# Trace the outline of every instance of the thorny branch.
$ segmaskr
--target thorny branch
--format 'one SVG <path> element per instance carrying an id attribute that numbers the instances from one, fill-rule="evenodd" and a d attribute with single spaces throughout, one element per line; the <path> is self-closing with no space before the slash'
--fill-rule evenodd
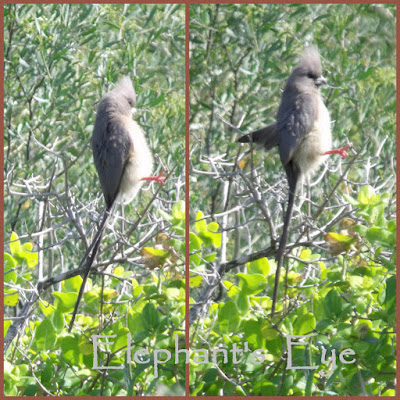
<path id="1" fill-rule="evenodd" d="M 40 143 L 36 137 L 32 135 L 33 141 L 31 145 L 35 145 L 49 157 L 55 160 L 48 176 L 41 176 L 18 179 L 13 172 L 11 167 L 5 178 L 6 198 L 23 198 L 34 204 L 29 207 L 37 207 L 39 214 L 36 233 L 33 229 L 27 229 L 30 233 L 29 239 L 35 241 L 37 246 L 39 255 L 38 282 L 31 285 L 31 289 L 15 287 L 10 283 L 5 283 L 6 287 L 12 287 L 19 292 L 21 306 L 17 315 L 5 318 L 13 321 L 7 332 L 4 342 L 5 351 L 27 323 L 38 302 L 49 296 L 46 291 L 66 280 L 79 275 L 83 272 L 82 268 L 72 268 L 74 259 L 76 264 L 86 251 L 91 238 L 96 232 L 101 214 L 101 208 L 99 204 L 100 195 L 93 201 L 88 204 L 81 203 L 76 194 L 76 188 L 72 186 L 69 176 L 70 168 L 77 160 L 68 163 L 64 156 Z M 145 186 L 144 191 L 153 188 L 153 196 L 147 203 L 133 224 L 123 217 L 118 217 L 119 222 L 123 221 L 126 226 L 131 226 L 127 232 L 121 233 L 115 222 L 106 227 L 107 234 L 92 274 L 102 274 L 111 275 L 106 269 L 124 262 L 140 269 L 141 261 L 141 256 L 133 257 L 138 250 L 155 237 L 158 232 L 168 228 L 169 223 L 151 211 L 150 207 L 168 212 L 170 208 L 169 202 L 160 196 L 160 192 L 173 188 L 175 179 L 171 178 L 174 168 L 167 175 L 167 185 L 163 187 L 150 185 Z M 145 214 L 152 220 L 150 229 L 145 229 L 146 235 L 142 236 L 134 246 L 128 238 L 133 237 L 136 230 L 140 231 L 150 223 L 142 221 Z M 65 265 L 62 247 L 66 245 L 75 249 L 75 256 Z M 112 249 L 120 249 L 124 247 L 128 248 L 121 253 L 115 251 L 110 258 L 104 260 L 104 256 Z M 64 191 L 60 193 L 57 189 L 60 185 L 60 179 L 63 180 Z M 43 261 L 43 255 L 51 256 L 48 263 Z M 180 190 L 180 182 L 175 182 L 176 190 Z M 141 276 L 146 274 L 141 266 Z M 22 234 L 19 239 L 29 237 Z M 47 263 L 47 273 L 43 268 Z M 63 163 L 57 163 L 60 158 Z M 125 281 L 130 279 L 126 276 Z M 79 157 L 83 156 L 82 152 Z"/>
<path id="2" fill-rule="evenodd" d="M 260 167 L 255 168 L 253 164 L 250 172 L 246 173 L 240 168 L 236 168 L 238 157 L 231 163 L 222 156 L 203 157 L 202 162 L 211 165 L 206 175 L 201 171 L 193 168 L 192 172 L 200 176 L 213 177 L 217 180 L 233 182 L 235 193 L 234 197 L 240 200 L 228 211 L 225 206 L 221 213 L 213 213 L 214 218 L 222 217 L 226 221 L 222 225 L 222 233 L 229 232 L 231 237 L 235 232 L 238 237 L 241 231 L 247 229 L 249 239 L 247 247 L 251 254 L 240 255 L 232 260 L 209 264 L 210 270 L 204 274 L 191 270 L 191 274 L 201 274 L 205 284 L 196 299 L 196 303 L 191 305 L 189 313 L 189 321 L 190 325 L 207 310 L 208 306 L 213 299 L 216 289 L 221 286 L 225 274 L 250 262 L 265 257 L 273 258 L 281 222 L 280 217 L 286 197 L 284 180 L 280 179 L 280 184 L 271 187 L 262 180 L 263 174 Z M 345 168 L 330 191 L 325 197 L 323 202 L 312 215 L 304 214 L 299 206 L 297 212 L 300 216 L 300 223 L 292 227 L 292 232 L 300 232 L 294 243 L 288 244 L 287 249 L 291 250 L 301 246 L 307 247 L 319 246 L 325 242 L 316 242 L 331 226 L 350 214 L 352 210 L 347 201 L 337 205 L 337 211 L 331 220 L 319 228 L 318 218 L 326 207 L 333 202 L 338 187 L 342 184 L 347 186 L 347 176 L 350 169 L 359 159 L 365 146 L 363 148 L 348 161 Z M 237 222 L 231 215 L 240 215 L 244 208 L 255 210 L 241 222 L 235 225 L 226 226 L 227 217 L 230 216 L 230 222 Z M 267 222 L 269 243 L 258 236 L 259 227 L 254 229 L 254 225 L 261 225 L 260 221 Z M 263 250 L 251 252 L 252 244 L 258 241 L 262 241 L 266 244 Z M 302 203 L 317 205 L 311 199 L 300 195 Z M 309 276 L 312 263 L 306 263 L 305 274 Z M 318 180 L 325 179 L 328 172 L 328 168 L 325 168 Z M 309 236 L 306 241 L 301 239 L 307 231 Z M 227 123 L 232 130 L 241 131 L 231 124 Z M 223 122 L 227 122 L 224 118 L 219 117 Z"/>

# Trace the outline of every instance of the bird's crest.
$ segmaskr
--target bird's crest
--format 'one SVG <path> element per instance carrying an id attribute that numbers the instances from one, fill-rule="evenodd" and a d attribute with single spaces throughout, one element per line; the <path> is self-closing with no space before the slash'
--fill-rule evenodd
<path id="1" fill-rule="evenodd" d="M 322 72 L 321 62 L 320 57 L 318 50 L 315 46 L 310 46 L 303 51 L 300 58 L 296 69 L 299 69 L 303 71 L 311 71 L 317 76 L 321 76 Z"/>
<path id="2" fill-rule="evenodd" d="M 114 90 L 117 91 L 122 91 L 135 92 L 132 82 L 129 76 L 123 76 L 118 82 L 115 87 Z"/>

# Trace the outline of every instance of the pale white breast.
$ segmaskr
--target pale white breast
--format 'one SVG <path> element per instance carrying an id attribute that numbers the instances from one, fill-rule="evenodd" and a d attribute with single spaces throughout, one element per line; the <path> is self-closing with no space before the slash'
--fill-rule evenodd
<path id="1" fill-rule="evenodd" d="M 310 132 L 303 140 L 293 158 L 294 162 L 299 166 L 301 171 L 306 177 L 311 175 L 323 161 L 325 152 L 331 149 L 332 140 L 331 131 L 331 122 L 329 113 L 321 98 L 319 96 L 319 101 L 320 103 L 318 109 L 319 111 L 312 130 Z"/>
<path id="2" fill-rule="evenodd" d="M 128 203 L 133 200 L 143 183 L 142 178 L 150 176 L 152 174 L 153 166 L 153 157 L 145 139 L 143 131 L 137 123 L 128 117 L 126 120 L 126 125 L 129 126 L 129 130 L 134 150 L 129 159 L 121 181 L 118 198 L 118 202 Z"/>

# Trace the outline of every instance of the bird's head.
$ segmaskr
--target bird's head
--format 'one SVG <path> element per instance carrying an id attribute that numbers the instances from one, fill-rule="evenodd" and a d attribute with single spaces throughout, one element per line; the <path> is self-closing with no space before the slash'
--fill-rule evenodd
<path id="1" fill-rule="evenodd" d="M 296 84 L 300 83 L 307 86 L 312 85 L 318 88 L 322 85 L 327 83 L 326 79 L 322 75 L 322 70 L 320 56 L 318 51 L 316 47 L 312 46 L 305 49 L 303 52 L 297 65 L 293 71 L 290 77 L 291 82 Z"/>
<path id="2" fill-rule="evenodd" d="M 119 111 L 128 116 L 131 115 L 132 111 L 136 106 L 136 95 L 131 79 L 127 76 L 123 76 L 118 82 L 114 89 L 110 92 L 115 100 L 118 101 L 118 105 Z"/>

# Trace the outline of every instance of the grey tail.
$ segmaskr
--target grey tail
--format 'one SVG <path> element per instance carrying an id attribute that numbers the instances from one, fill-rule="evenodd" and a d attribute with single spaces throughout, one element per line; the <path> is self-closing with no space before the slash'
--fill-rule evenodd
<path id="1" fill-rule="evenodd" d="M 296 165 L 292 162 L 289 162 L 285 167 L 286 172 L 289 185 L 289 194 L 288 205 L 285 216 L 282 234 L 280 241 L 278 250 L 276 254 L 276 258 L 277 266 L 275 276 L 274 288 L 273 292 L 271 312 L 271 319 L 274 316 L 275 308 L 279 286 L 280 273 L 283 262 L 283 258 L 286 248 L 288 233 L 290 222 L 292 216 L 295 196 L 296 190 L 300 175 L 300 171 Z"/>
<path id="2" fill-rule="evenodd" d="M 251 133 L 243 136 L 238 139 L 238 142 L 243 143 L 255 143 L 263 146 L 266 151 L 268 151 L 274 147 L 278 145 L 278 133 L 276 123 L 273 123 L 261 129 Z"/>
<path id="3" fill-rule="evenodd" d="M 103 236 L 105 225 L 108 219 L 112 212 L 113 205 L 107 207 L 104 213 L 103 218 L 100 225 L 95 237 L 88 249 L 85 255 L 81 261 L 78 270 L 85 264 L 83 279 L 77 299 L 75 305 L 71 320 L 69 326 L 68 332 L 71 332 L 81 300 L 82 299 L 86 283 L 91 270 L 92 265 L 95 259 L 100 246 L 101 241 Z"/>

